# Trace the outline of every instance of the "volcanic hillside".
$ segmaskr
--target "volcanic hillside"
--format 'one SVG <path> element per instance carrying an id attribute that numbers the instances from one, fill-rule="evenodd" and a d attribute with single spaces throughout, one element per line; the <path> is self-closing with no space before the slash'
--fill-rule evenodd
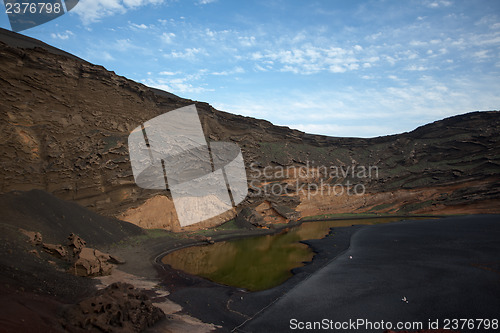
<path id="1" fill-rule="evenodd" d="M 229 141 L 237 143 L 243 152 L 250 188 L 250 196 L 233 211 L 217 219 L 194 226 L 201 227 L 218 224 L 235 216 L 244 209 L 245 216 L 261 223 L 284 222 L 299 217 L 341 213 L 486 213 L 499 212 L 500 202 L 500 111 L 474 112 L 449 118 L 420 127 L 409 133 L 368 139 L 328 137 L 308 134 L 285 127 L 275 126 L 269 122 L 219 111 L 204 103 L 181 98 L 170 93 L 147 87 L 36 40 L 2 29 L 0 33 L 0 115 L 1 119 L 0 194 L 15 190 L 43 189 L 61 199 L 73 201 L 101 214 L 133 222 L 143 227 L 160 227 L 173 230 L 180 229 L 169 194 L 162 191 L 141 189 L 134 182 L 128 154 L 127 138 L 131 130 L 153 117 L 190 104 L 196 105 L 208 141 Z M 345 189 L 344 193 L 312 190 L 338 186 Z M 358 183 L 364 190 L 350 196 L 347 190 Z M 272 186 L 286 188 L 286 194 L 270 190 Z M 359 170 L 371 168 L 372 174 L 358 174 Z M 305 175 L 291 170 L 310 170 Z"/>

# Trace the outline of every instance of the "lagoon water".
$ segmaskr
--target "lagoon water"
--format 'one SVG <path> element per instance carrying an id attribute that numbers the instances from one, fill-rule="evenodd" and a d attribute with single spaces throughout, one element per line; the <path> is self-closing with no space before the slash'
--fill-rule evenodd
<path id="1" fill-rule="evenodd" d="M 299 241 L 314 239 L 320 239 L 328 235 L 330 228 L 348 226 L 359 224 L 369 224 L 386 223 L 401 220 L 401 218 L 385 218 L 354 219 L 311 222 L 305 222 L 298 226 L 277 234 L 238 239 L 216 243 L 211 245 L 194 246 L 178 250 L 168 254 L 162 258 L 162 262 L 187 273 L 203 277 L 217 283 L 246 289 L 252 291 L 263 290 L 279 285 L 292 276 L 291 269 L 302 266 L 313 258 L 314 254 L 311 249 Z"/>

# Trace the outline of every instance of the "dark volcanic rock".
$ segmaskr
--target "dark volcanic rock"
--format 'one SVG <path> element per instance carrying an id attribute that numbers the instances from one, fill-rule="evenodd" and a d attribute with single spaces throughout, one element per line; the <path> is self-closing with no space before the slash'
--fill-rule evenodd
<path id="1" fill-rule="evenodd" d="M 236 218 L 236 224 L 240 227 L 249 229 L 253 227 L 251 226 L 257 227 L 261 227 L 265 225 L 265 223 L 261 215 L 253 209 L 248 207 L 242 209 Z"/>
<path id="2" fill-rule="evenodd" d="M 72 232 L 68 238 L 69 244 L 68 242 L 68 246 L 71 250 L 72 249 L 73 254 L 75 255 L 81 252 L 82 249 L 86 246 L 86 242 L 80 237 L 77 235 L 73 233 Z"/>
<path id="3" fill-rule="evenodd" d="M 60 244 L 51 244 L 45 243 L 41 246 L 43 246 L 43 250 L 50 254 L 59 258 L 66 259 L 68 258 L 68 251 Z"/>
<path id="4" fill-rule="evenodd" d="M 83 247 L 78 254 L 75 261 L 69 271 L 71 273 L 78 276 L 100 276 L 109 275 L 113 267 L 109 262 L 110 260 L 110 255 L 95 249 Z"/>
<path id="5" fill-rule="evenodd" d="M 43 238 L 40 232 L 28 231 L 23 229 L 19 229 L 22 233 L 28 237 L 28 242 L 32 244 L 33 245 L 38 245 L 42 244 Z"/>
<path id="6" fill-rule="evenodd" d="M 104 289 L 98 292 L 97 295 L 86 299 L 73 306 L 67 310 L 64 316 L 64 326 L 70 331 L 74 328 L 81 328 L 87 330 L 105 332 L 141 332 L 166 316 L 162 310 L 154 306 L 149 298 L 142 292 L 134 288 L 132 285 L 124 283 L 115 283 Z"/>

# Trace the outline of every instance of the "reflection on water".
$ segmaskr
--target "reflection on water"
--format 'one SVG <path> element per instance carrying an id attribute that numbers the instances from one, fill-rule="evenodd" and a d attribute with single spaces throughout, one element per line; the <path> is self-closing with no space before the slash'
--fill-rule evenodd
<path id="1" fill-rule="evenodd" d="M 218 283 L 247 289 L 253 291 L 267 289 L 279 285 L 292 276 L 291 269 L 302 266 L 306 262 L 311 261 L 314 254 L 307 245 L 298 242 L 302 240 L 321 239 L 327 235 L 331 227 L 349 226 L 355 224 L 366 224 L 385 223 L 400 220 L 400 218 L 374 218 L 371 219 L 323 221 L 319 222 L 307 222 L 279 234 L 254 237 L 216 243 L 212 245 L 195 246 L 178 250 L 168 254 L 162 258 L 162 262 L 182 271 L 195 275 L 201 276 Z"/>

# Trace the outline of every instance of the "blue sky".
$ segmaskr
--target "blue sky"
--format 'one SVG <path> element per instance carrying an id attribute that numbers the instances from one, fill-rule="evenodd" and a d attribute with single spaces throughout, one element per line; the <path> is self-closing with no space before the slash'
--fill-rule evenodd
<path id="1" fill-rule="evenodd" d="M 311 133 L 339 136 L 369 137 L 405 132 L 429 122 L 470 111 L 500 109 L 500 1 L 463 1 L 453 0 L 391 1 L 197 0 L 82 0 L 69 14 L 21 33 L 41 40 L 136 81 L 174 93 L 182 97 L 207 102 L 220 110 L 267 120 Z M 0 14 L 0 27 L 10 29 L 6 14 Z"/>

